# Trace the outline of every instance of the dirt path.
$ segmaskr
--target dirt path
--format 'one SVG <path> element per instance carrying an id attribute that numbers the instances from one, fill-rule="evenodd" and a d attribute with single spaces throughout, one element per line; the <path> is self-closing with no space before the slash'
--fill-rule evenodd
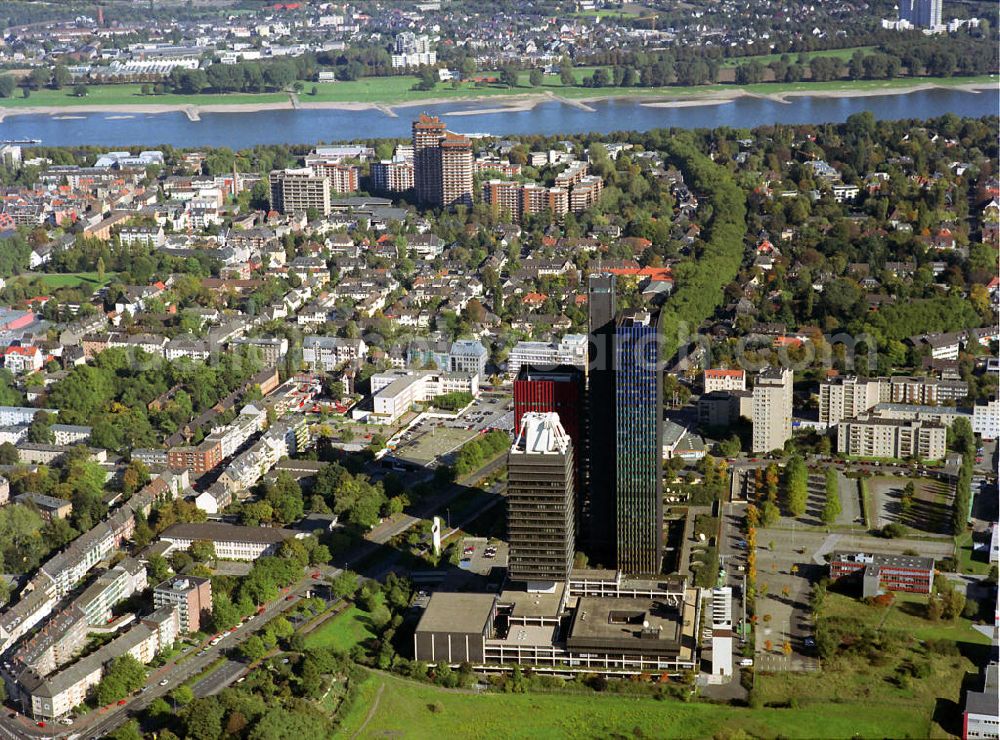
<path id="1" fill-rule="evenodd" d="M 364 721 L 352 737 L 352 739 L 359 737 L 369 723 L 373 718 L 378 708 L 382 694 L 385 688 L 386 684 L 382 683 L 379 687 L 371 707 L 368 712 Z"/>

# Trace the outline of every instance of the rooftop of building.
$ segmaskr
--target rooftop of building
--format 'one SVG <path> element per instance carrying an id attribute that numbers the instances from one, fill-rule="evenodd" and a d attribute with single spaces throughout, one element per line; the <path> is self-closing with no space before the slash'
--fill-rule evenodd
<path id="1" fill-rule="evenodd" d="M 845 562 L 856 563 L 860 565 L 872 565 L 930 570 L 934 569 L 935 562 L 934 558 L 919 556 L 898 555 L 894 554 L 836 551 L 831 554 L 831 562 Z"/>
<path id="2" fill-rule="evenodd" d="M 478 593 L 437 592 L 432 594 L 425 610 L 416 628 L 417 633 L 424 632 L 481 633 L 492 615 L 497 598 L 494 594 Z"/>
<path id="3" fill-rule="evenodd" d="M 500 605 L 512 607 L 511 615 L 517 617 L 554 617 L 558 616 L 566 588 L 566 584 L 558 581 L 554 592 L 532 592 L 522 589 L 508 588 L 501 592 L 497 600 Z"/>
<path id="4" fill-rule="evenodd" d="M 206 522 L 204 523 L 181 523 L 173 525 L 162 533 L 161 539 L 170 539 L 210 540 L 214 542 L 244 542 L 258 544 L 276 544 L 297 535 L 288 529 L 265 527 L 249 527 L 218 523 Z"/>
<path id="5" fill-rule="evenodd" d="M 681 615 L 677 608 L 657 599 L 641 598 L 579 597 L 567 641 L 592 641 L 609 646 L 623 646 L 628 643 L 635 643 L 636 647 L 658 645 L 679 647 L 682 632 Z"/>
<path id="6" fill-rule="evenodd" d="M 155 587 L 154 591 L 161 592 L 186 592 L 196 589 L 205 583 L 210 582 L 210 579 L 201 577 L 191 576 L 180 576 L 163 581 Z"/>

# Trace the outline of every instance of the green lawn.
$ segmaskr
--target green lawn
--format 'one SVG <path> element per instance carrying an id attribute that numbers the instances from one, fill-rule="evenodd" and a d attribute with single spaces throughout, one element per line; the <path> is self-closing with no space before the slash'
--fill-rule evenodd
<path id="1" fill-rule="evenodd" d="M 369 629 L 366 621 L 369 614 L 354 606 L 352 606 L 343 613 L 329 620 L 306 636 L 305 640 L 308 647 L 328 647 L 338 651 L 347 652 L 356 645 L 376 636 Z"/>
<path id="2" fill-rule="evenodd" d="M 908 737 L 940 737 L 958 733 L 961 727 L 960 704 L 962 684 L 967 674 L 977 672 L 977 662 L 969 657 L 986 650 L 990 640 L 973 629 L 969 620 L 931 622 L 922 615 L 926 597 L 896 593 L 896 603 L 887 609 L 869 606 L 852 597 L 828 592 L 820 619 L 861 624 L 854 632 L 860 635 L 863 630 L 877 629 L 885 643 L 872 655 L 849 651 L 841 652 L 825 661 L 821 672 L 801 674 L 758 674 L 756 684 L 758 694 L 766 703 L 782 703 L 794 699 L 803 714 L 821 713 L 834 704 L 877 707 L 882 721 L 878 734 L 859 728 L 853 731 L 863 736 Z M 930 664 L 929 676 L 925 678 L 908 678 L 901 684 L 897 679 L 898 672 L 913 664 Z M 953 655 L 944 655 L 928 651 L 920 642 L 928 639 L 943 640 L 957 645 Z"/>
<path id="3" fill-rule="evenodd" d="M 605 737 L 710 738 L 714 736 L 744 736 L 804 738 L 844 738 L 858 735 L 868 737 L 926 735 L 926 721 L 907 707 L 879 706 L 877 713 L 862 702 L 828 703 L 810 708 L 808 712 L 795 709 L 750 709 L 696 702 L 687 703 L 605 694 L 472 694 L 445 690 L 383 674 L 375 674 L 363 685 L 358 699 L 343 717 L 338 737 L 354 737 L 371 711 L 372 715 L 360 737 L 390 736 L 439 739 L 446 737 L 485 738 L 528 737 L 532 738 Z"/>
<path id="4" fill-rule="evenodd" d="M 799 52 L 784 54 L 779 53 L 727 58 L 721 62 L 721 67 L 733 67 L 756 60 L 765 65 L 780 60 L 782 56 L 787 56 L 791 62 L 796 62 L 799 57 Z M 805 55 L 808 60 L 814 57 L 834 57 L 844 60 L 850 60 L 855 51 L 859 50 L 866 53 L 873 50 L 875 46 L 861 46 L 838 49 L 833 49 L 822 51 L 806 52 Z"/>
<path id="5" fill-rule="evenodd" d="M 959 572 L 966 574 L 986 575 L 989 571 L 990 565 L 985 555 L 981 557 L 972 550 L 972 534 L 967 532 L 956 538 L 956 549 L 958 554 L 959 568 Z"/>
<path id="6" fill-rule="evenodd" d="M 81 287 L 96 290 L 109 284 L 115 277 L 117 273 L 105 273 L 103 279 L 99 278 L 97 272 L 81 272 L 79 273 L 52 273 L 27 276 L 37 278 L 42 284 L 50 288 Z"/>
<path id="7" fill-rule="evenodd" d="M 785 83 L 763 83 L 745 86 L 719 84 L 694 87 L 625 88 L 615 87 L 589 88 L 578 86 L 564 87 L 557 76 L 547 75 L 539 88 L 528 85 L 528 72 L 521 72 L 518 87 L 506 88 L 494 84 L 479 88 L 470 83 L 461 83 L 456 87 L 449 83 L 439 83 L 432 91 L 416 91 L 411 89 L 417 78 L 409 76 L 371 78 L 342 82 L 316 84 L 317 94 L 311 95 L 312 83 L 307 83 L 299 98 L 302 103 L 361 103 L 395 105 L 432 100 L 467 99 L 475 97 L 506 97 L 548 93 L 565 98 L 644 97 L 667 97 L 682 98 L 724 94 L 740 90 L 756 94 L 782 94 L 792 92 L 823 92 L 904 88 L 920 84 L 955 85 L 992 83 L 997 79 L 989 76 L 941 78 L 903 78 L 892 80 L 875 80 Z M 12 98 L 0 99 L 0 108 L 99 106 L 144 105 L 202 106 L 270 103 L 287 104 L 290 98 L 286 93 L 177 95 L 173 94 L 142 96 L 137 85 L 92 85 L 86 98 L 75 97 L 70 90 L 37 90 L 26 100 L 18 93 Z M 594 67 L 573 68 L 578 82 L 593 73 Z"/>
<path id="8" fill-rule="evenodd" d="M 40 89 L 32 92 L 29 98 L 25 99 L 18 90 L 12 98 L 0 99 L 0 106 L 9 108 L 52 106 L 83 106 L 106 105 L 110 106 L 127 105 L 193 105 L 283 103 L 288 102 L 288 94 L 281 93 L 244 94 L 240 93 L 188 95 L 173 94 L 153 95 L 144 95 L 140 94 L 141 84 L 124 84 L 120 85 L 92 85 L 88 87 L 88 95 L 77 98 L 69 87 L 60 90 Z"/>

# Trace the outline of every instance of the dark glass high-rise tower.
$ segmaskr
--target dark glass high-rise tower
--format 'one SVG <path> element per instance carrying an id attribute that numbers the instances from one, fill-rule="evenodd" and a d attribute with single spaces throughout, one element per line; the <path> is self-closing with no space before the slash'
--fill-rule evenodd
<path id="1" fill-rule="evenodd" d="M 586 453 L 589 459 L 589 472 L 585 507 L 588 513 L 586 521 L 581 523 L 582 549 L 589 555 L 592 564 L 613 567 L 616 555 L 615 499 L 616 457 L 614 351 L 616 301 L 615 295 L 616 281 L 614 274 L 605 273 L 590 276 L 588 290 L 589 330 L 587 393 L 587 440 Z"/>
<path id="2" fill-rule="evenodd" d="M 630 573 L 657 574 L 661 571 L 663 514 L 662 495 L 662 373 L 659 361 L 659 329 L 655 317 L 645 312 L 636 312 L 621 319 L 614 332 L 615 378 L 614 431 L 616 442 L 614 476 L 616 567 Z"/>

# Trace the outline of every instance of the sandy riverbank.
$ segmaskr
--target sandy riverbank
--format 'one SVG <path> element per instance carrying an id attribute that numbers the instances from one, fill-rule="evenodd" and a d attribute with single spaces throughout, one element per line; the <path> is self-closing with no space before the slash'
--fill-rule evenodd
<path id="1" fill-rule="evenodd" d="M 788 98 L 799 97 L 843 98 L 900 95 L 936 88 L 972 92 L 994 89 L 997 83 L 981 82 L 951 85 L 930 82 L 896 87 L 885 87 L 803 90 L 769 93 L 751 92 L 743 89 L 714 87 L 687 93 L 682 97 L 664 92 L 630 95 L 613 94 L 564 99 L 550 91 L 528 92 L 511 96 L 477 95 L 450 97 L 436 97 L 393 103 L 326 101 L 301 101 L 298 107 L 303 110 L 327 110 L 356 111 L 379 110 L 393 116 L 396 109 L 453 104 L 460 105 L 490 102 L 492 106 L 471 110 L 456 110 L 441 114 L 447 116 L 465 116 L 525 112 L 542 103 L 553 101 L 588 111 L 594 111 L 590 104 L 611 100 L 634 101 L 645 107 L 660 108 L 678 108 L 725 104 L 743 97 L 753 97 L 788 103 Z M 99 113 L 134 114 L 186 113 L 195 120 L 203 113 L 251 113 L 274 110 L 294 110 L 291 101 L 255 103 L 88 104 L 57 106 L 5 107 L 0 103 L 0 120 L 12 115 L 47 115 L 60 116 Z"/>

